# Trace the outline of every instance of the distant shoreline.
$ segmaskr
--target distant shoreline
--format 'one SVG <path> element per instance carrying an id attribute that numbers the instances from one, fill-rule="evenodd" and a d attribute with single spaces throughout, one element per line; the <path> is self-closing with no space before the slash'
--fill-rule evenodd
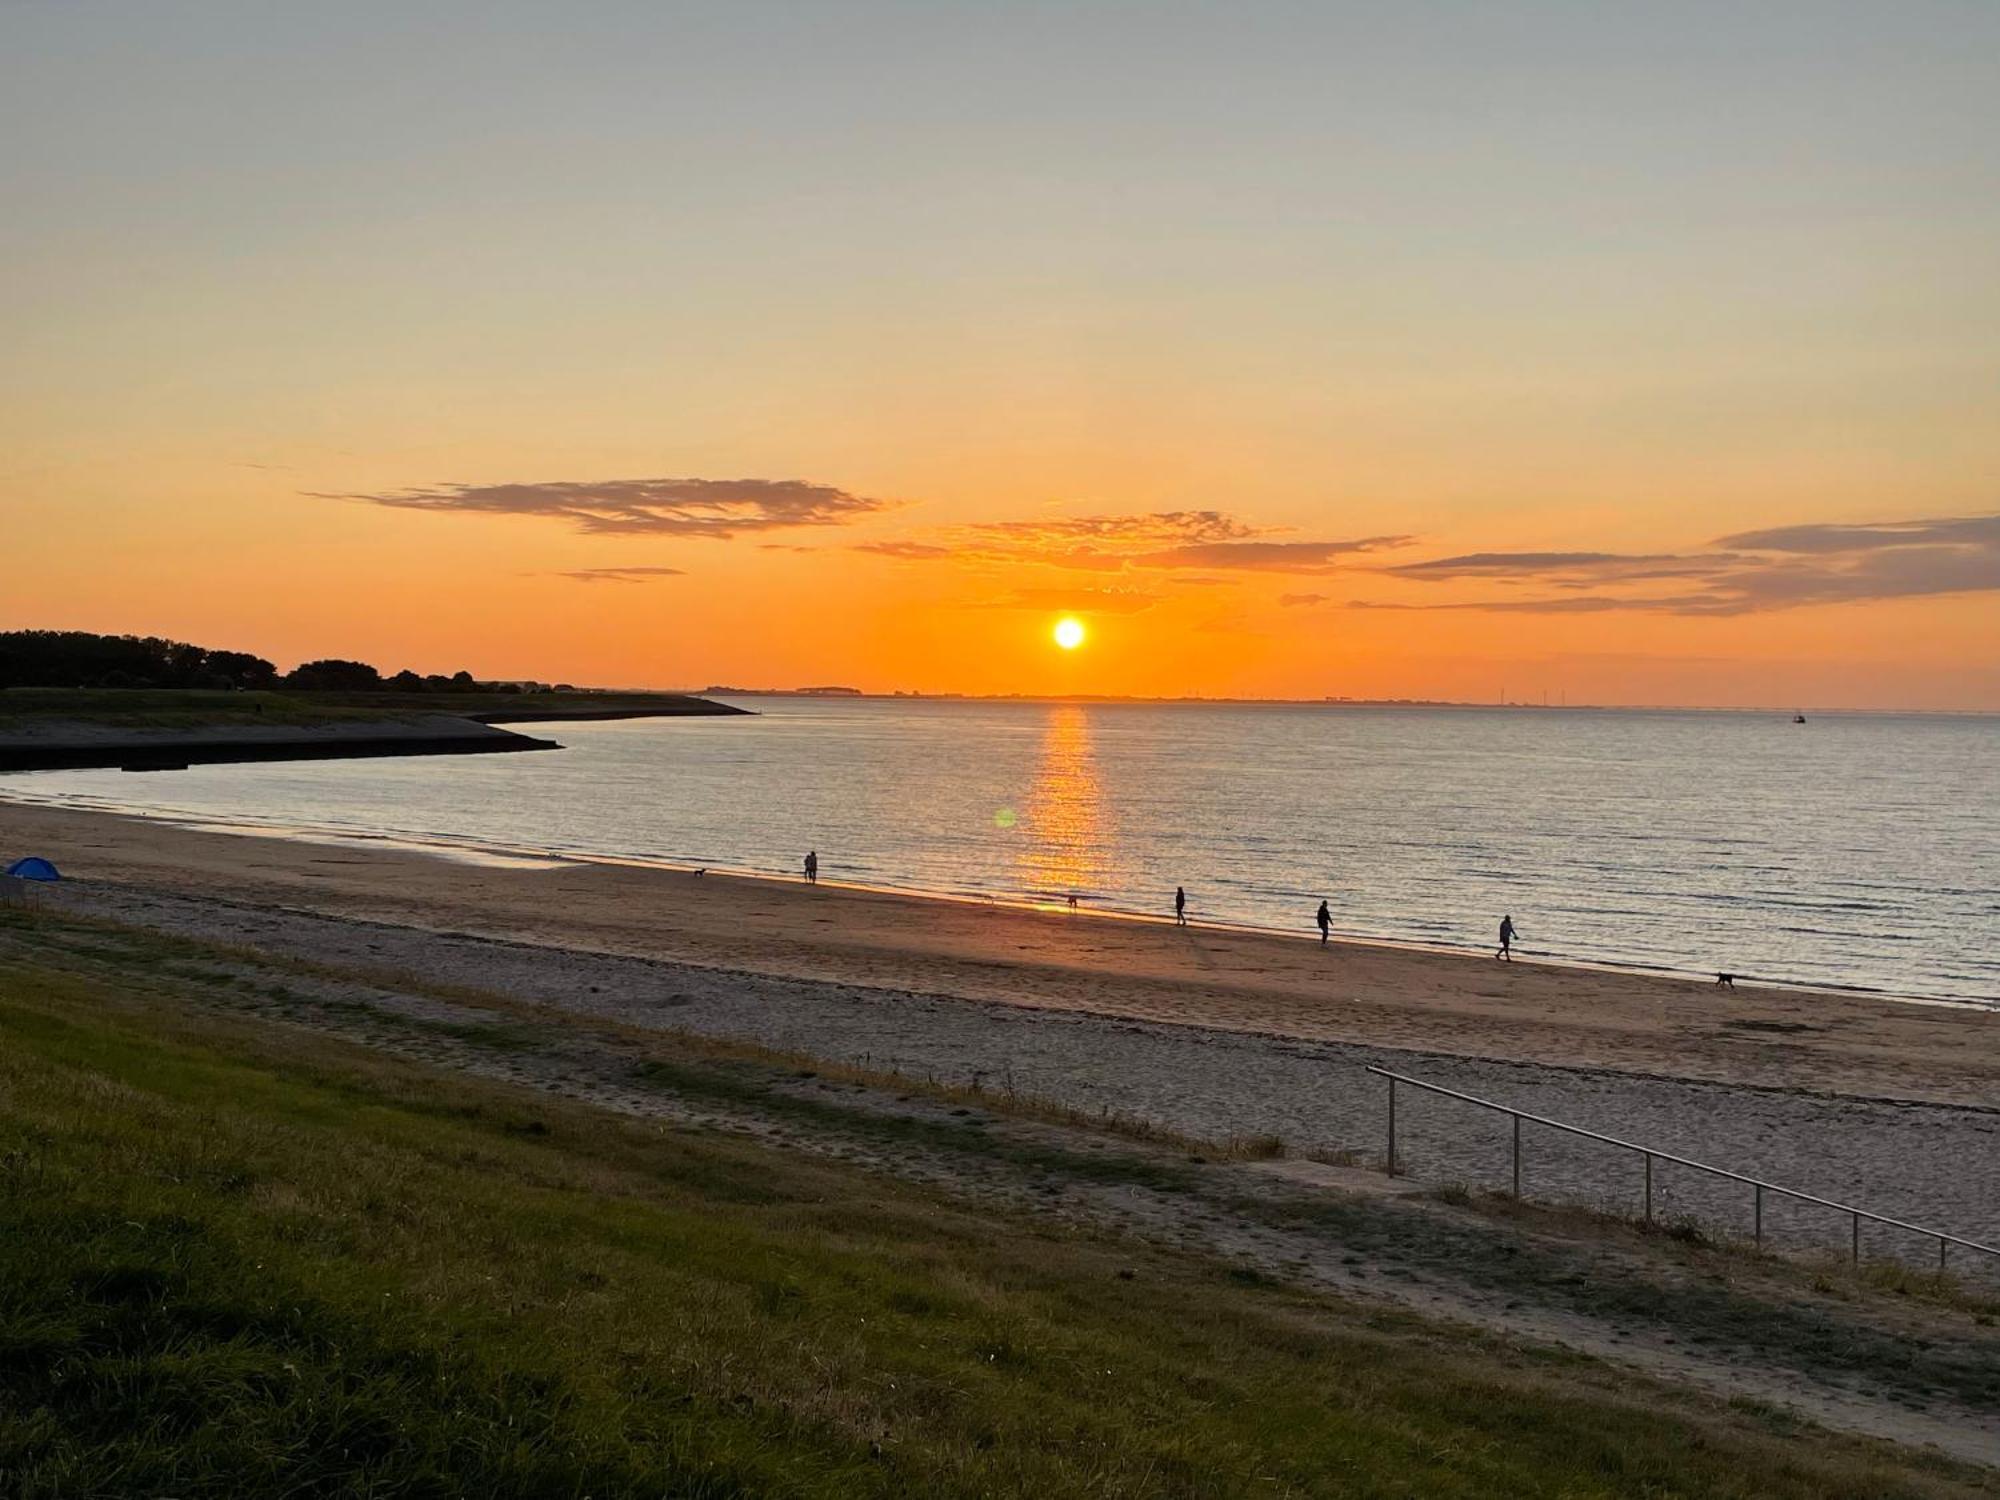
<path id="1" fill-rule="evenodd" d="M 385 703 L 381 694 L 355 701 L 318 701 L 309 695 L 190 694 L 179 704 L 172 692 L 136 694 L 128 710 L 112 692 L 62 694 L 44 690 L 30 697 L 31 711 L 7 715 L 10 699 L 0 694 L 0 773 L 100 769 L 156 773 L 207 764 L 505 753 L 562 749 L 561 744 L 498 727 L 510 723 L 553 723 L 672 717 L 744 716 L 749 710 L 694 697 L 660 695 L 658 702 L 615 702 L 606 706 L 566 702 L 434 707 L 421 694 Z"/>
<path id="2" fill-rule="evenodd" d="M 184 769 L 192 765 L 439 755 L 513 753 L 562 748 L 556 742 L 522 735 L 468 719 L 426 716 L 412 721 L 360 721 L 314 726 L 195 728 L 126 732 L 95 725 L 53 722 L 29 733 L 0 736 L 0 773 L 95 769 L 153 772 Z"/>
<path id="3" fill-rule="evenodd" d="M 1812 705 L 1722 706 L 1711 705 L 1502 702 L 1384 698 L 1284 698 L 1188 696 L 1162 697 L 1104 694 L 983 694 L 807 689 L 712 687 L 700 691 L 717 697 L 798 699 L 834 703 L 857 702 L 1002 704 L 1175 707 L 1258 707 L 1320 709 L 1386 709 L 1589 714 L 1648 713 L 1779 717 L 1789 722 L 1795 714 L 1826 718 L 1905 717 L 2000 720 L 2000 707 L 1985 709 L 1825 707 Z"/>
<path id="4" fill-rule="evenodd" d="M 642 707 L 536 709 L 532 708 L 469 713 L 462 717 L 487 725 L 526 723 L 594 722 L 658 718 L 754 716 L 753 712 L 699 697 L 689 696 L 676 706 Z"/>

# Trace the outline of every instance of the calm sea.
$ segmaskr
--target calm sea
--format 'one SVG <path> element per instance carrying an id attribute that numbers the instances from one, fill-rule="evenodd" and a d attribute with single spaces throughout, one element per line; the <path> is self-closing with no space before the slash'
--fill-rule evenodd
<path id="1" fill-rule="evenodd" d="M 1526 952 L 1571 959 L 1880 989 L 1906 996 L 2000 1001 L 2000 719 L 1974 718 L 1753 714 L 759 699 L 757 717 L 546 726 L 567 751 L 535 755 L 206 767 L 172 774 L 62 773 L 7 778 L 4 795 L 141 810 L 202 822 L 393 838 L 465 848 L 617 857 L 789 874 L 816 847 L 824 878 L 969 895 L 1081 898 L 1091 908 L 1161 914 L 1181 883 L 1196 917 L 1311 933 L 1316 902 L 1330 900 L 1338 933 L 1476 949 L 1511 912 Z"/>

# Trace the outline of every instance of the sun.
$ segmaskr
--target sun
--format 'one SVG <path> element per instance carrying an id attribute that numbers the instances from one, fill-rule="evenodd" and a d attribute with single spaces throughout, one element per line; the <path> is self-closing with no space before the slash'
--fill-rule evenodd
<path id="1" fill-rule="evenodd" d="M 1081 622 L 1073 617 L 1065 617 L 1056 624 L 1053 631 L 1053 637 L 1057 645 L 1067 651 L 1076 649 L 1082 644 L 1086 636 L 1085 628 Z"/>

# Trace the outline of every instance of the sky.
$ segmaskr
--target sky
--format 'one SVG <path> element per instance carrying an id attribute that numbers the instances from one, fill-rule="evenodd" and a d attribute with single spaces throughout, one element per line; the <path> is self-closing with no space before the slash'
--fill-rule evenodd
<path id="1" fill-rule="evenodd" d="M 0 625 L 156 633 L 293 661 L 334 654 L 419 670 L 623 686 L 847 684 L 875 690 L 2000 709 L 2000 7 L 1989 0 L 1350 4 L 762 4 L 0 0 Z M 1063 615 L 1089 631 L 1075 652 L 1051 643 Z"/>

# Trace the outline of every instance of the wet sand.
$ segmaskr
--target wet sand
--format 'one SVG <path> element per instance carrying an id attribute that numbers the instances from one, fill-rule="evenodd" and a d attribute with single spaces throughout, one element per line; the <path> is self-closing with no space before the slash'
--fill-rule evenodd
<path id="1" fill-rule="evenodd" d="M 182 828 L 156 820 L 0 801 L 0 857 L 43 854 L 81 882 L 303 910 L 559 948 L 656 958 L 720 969 L 1259 1035 L 1833 1094 L 1991 1106 L 2000 1101 L 2000 1012 L 1915 1004 L 1838 993 L 1750 988 L 1722 991 L 1705 982 L 1359 944 L 1167 924 L 651 868 L 575 863 L 538 867 L 481 866 L 397 848 L 333 844 Z"/>

